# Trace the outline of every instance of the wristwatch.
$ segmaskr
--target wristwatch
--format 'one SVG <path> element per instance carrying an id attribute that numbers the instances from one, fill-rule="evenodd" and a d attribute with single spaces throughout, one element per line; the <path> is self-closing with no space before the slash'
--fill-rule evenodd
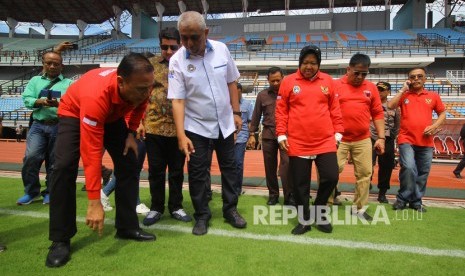
<path id="1" fill-rule="evenodd" d="M 233 111 L 233 114 L 236 115 L 241 116 L 241 112 L 239 111 Z"/>

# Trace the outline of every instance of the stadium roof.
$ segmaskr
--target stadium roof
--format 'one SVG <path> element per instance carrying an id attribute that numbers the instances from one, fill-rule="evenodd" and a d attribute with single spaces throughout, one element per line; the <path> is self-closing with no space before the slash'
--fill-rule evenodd
<path id="1" fill-rule="evenodd" d="M 153 17 L 158 16 L 157 7 L 157 3 L 161 3 L 165 9 L 163 16 L 176 16 L 180 14 L 179 2 L 183 2 L 187 10 L 194 10 L 199 12 L 203 12 L 202 0 L 186 0 L 182 1 L 170 0 L 56 0 L 0 0 L 0 20 L 7 20 L 7 16 L 13 18 L 20 22 L 31 22 L 42 23 L 45 18 L 55 23 L 60 23 L 75 24 L 78 18 L 90 24 L 98 24 L 106 21 L 114 16 L 112 5 L 118 6 L 123 10 L 133 11 L 135 3 L 147 14 Z M 208 4 L 208 14 L 239 13 L 243 11 L 243 2 L 247 2 L 247 12 L 253 12 L 260 10 L 260 12 L 282 11 L 285 10 L 285 0 L 233 0 L 227 1 L 205 0 Z M 289 0 L 289 10 L 314 9 L 328 8 L 328 0 Z M 334 7 L 351 7 L 356 6 L 356 0 L 334 0 Z M 384 6 L 385 0 L 363 0 L 363 6 Z M 405 4 L 408 0 L 391 0 L 391 5 Z M 425 0 L 432 3 L 435 0 Z"/>

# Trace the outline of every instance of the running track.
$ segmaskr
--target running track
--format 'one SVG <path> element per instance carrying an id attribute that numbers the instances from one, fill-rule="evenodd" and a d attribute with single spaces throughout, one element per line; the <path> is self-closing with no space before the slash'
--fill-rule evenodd
<path id="1" fill-rule="evenodd" d="M 452 173 L 452 171 L 456 164 L 449 164 L 435 163 L 432 167 L 428 182 L 428 187 L 441 188 L 453 190 L 465 190 L 465 170 L 464 173 L 464 179 L 456 179 Z M 25 151 L 25 142 L 18 143 L 13 140 L 4 141 L 0 141 L 0 163 L 11 163 L 20 165 Z M 245 157 L 244 182 L 247 186 L 247 178 L 264 178 L 264 169 L 262 152 L 259 150 L 251 150 L 247 151 Z M 354 183 L 353 165 L 347 164 L 344 170 L 340 176 L 340 183 Z M 393 172 L 391 184 L 397 192 L 398 178 L 399 171 L 397 167 Z M 218 165 L 214 154 L 211 172 L 212 172 L 212 175 L 220 175 L 220 174 Z M 111 160 L 106 153 L 102 162 L 109 167 L 113 167 Z M 375 173 L 373 183 L 377 183 L 377 170 L 375 167 Z M 312 173 L 312 180 L 316 180 L 315 173 Z M 144 165 L 144 170 L 147 170 L 147 160 Z"/>

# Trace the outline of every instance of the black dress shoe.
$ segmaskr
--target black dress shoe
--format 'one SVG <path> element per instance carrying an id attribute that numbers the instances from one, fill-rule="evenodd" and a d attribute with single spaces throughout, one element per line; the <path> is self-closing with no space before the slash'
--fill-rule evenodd
<path id="1" fill-rule="evenodd" d="M 141 229 L 137 229 L 133 230 L 117 230 L 116 235 L 115 233 L 115 238 L 123 239 L 127 239 L 139 241 L 152 241 L 156 240 L 156 236 L 153 234 L 146 232 Z"/>
<path id="2" fill-rule="evenodd" d="M 410 208 L 415 210 L 421 213 L 427 212 L 427 210 L 424 206 L 423 208 L 423 205 L 416 205 L 412 206 L 409 206 Z"/>
<path id="3" fill-rule="evenodd" d="M 406 204 L 405 203 L 398 200 L 396 200 L 393 205 L 393 210 L 402 210 L 406 208 Z"/>
<path id="4" fill-rule="evenodd" d="M 279 202 L 278 197 L 276 197 L 272 196 L 274 197 L 269 197 L 268 202 L 267 200 L 267 205 L 275 205 Z"/>
<path id="5" fill-rule="evenodd" d="M 458 173 L 454 172 L 455 177 L 459 179 L 462 179 L 462 177 L 460 173 Z"/>
<path id="6" fill-rule="evenodd" d="M 377 201 L 380 203 L 389 203 L 389 202 L 386 197 L 385 195 L 378 195 Z"/>
<path id="7" fill-rule="evenodd" d="M 316 224 L 316 228 L 320 231 L 326 233 L 331 233 L 333 229 L 332 225 L 330 225 L 332 224 L 328 222 L 326 223 L 320 224 Z"/>
<path id="8" fill-rule="evenodd" d="M 331 233 L 333 229 L 333 228 L 331 224 L 327 218 L 326 216 L 322 216 L 321 218 L 317 219 L 316 224 L 316 228 L 320 231 L 326 233 Z"/>
<path id="9" fill-rule="evenodd" d="M 208 221 L 206 220 L 201 219 L 197 220 L 195 225 L 193 228 L 192 233 L 195 235 L 205 235 L 208 231 Z"/>
<path id="10" fill-rule="evenodd" d="M 247 224 L 247 223 L 244 219 L 238 212 L 236 209 L 234 209 L 228 212 L 223 215 L 227 222 L 231 224 L 233 227 L 238 228 L 245 228 Z"/>
<path id="11" fill-rule="evenodd" d="M 291 233 L 294 235 L 301 235 L 311 230 L 311 226 L 310 225 L 306 225 L 298 224 L 292 231 Z"/>
<path id="12" fill-rule="evenodd" d="M 52 244 L 49 248 L 49 252 L 47 256 L 46 262 L 46 266 L 49 267 L 59 267 L 65 265 L 70 259 L 70 243 L 69 241 L 67 242 L 52 242 Z"/>

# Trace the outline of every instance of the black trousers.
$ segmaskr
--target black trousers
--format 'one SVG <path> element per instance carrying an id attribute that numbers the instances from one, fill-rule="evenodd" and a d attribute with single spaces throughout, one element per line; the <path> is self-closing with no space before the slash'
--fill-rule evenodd
<path id="1" fill-rule="evenodd" d="M 297 206 L 303 206 L 303 216 L 299 214 L 305 221 L 310 219 L 309 201 L 312 166 L 313 160 L 315 162 L 319 176 L 319 184 L 316 198 L 313 205 L 325 206 L 331 194 L 338 182 L 339 178 L 339 174 L 337 160 L 337 156 L 335 152 L 329 152 L 331 153 L 318 154 L 315 160 L 298 157 L 289 157 L 289 172 L 290 178 L 294 186 L 294 198 Z"/>
<path id="2" fill-rule="evenodd" d="M 284 197 L 284 200 L 287 201 L 289 197 L 293 190 L 292 181 L 289 181 L 288 173 L 289 169 L 289 158 L 286 152 L 280 149 L 279 150 L 279 145 L 276 139 L 262 139 L 262 147 L 265 169 L 266 182 L 269 192 L 269 197 L 279 197 L 279 184 L 277 175 L 278 161 L 278 150 L 280 155 L 279 170 L 279 174 L 281 179 Z"/>
<path id="3" fill-rule="evenodd" d="M 455 174 L 460 174 L 465 167 L 465 155 L 464 155 L 456 167 L 453 172 Z M 465 149 L 465 141 L 463 141 L 463 146 Z"/>
<path id="4" fill-rule="evenodd" d="M 223 214 L 237 208 L 238 198 L 234 188 L 237 176 L 234 153 L 234 138 L 232 133 L 229 137 L 224 138 L 221 132 L 218 139 L 210 139 L 194 133 L 186 131 L 186 135 L 192 142 L 196 151 L 190 155 L 190 160 L 188 163 L 189 187 L 190 195 L 195 212 L 193 217 L 197 220 L 201 219 L 208 220 L 211 218 L 211 212 L 208 205 L 207 193 L 208 169 L 210 165 L 208 158 L 209 147 L 210 141 L 213 141 L 221 173 L 223 208 L 222 207 Z"/>
<path id="5" fill-rule="evenodd" d="M 385 151 L 383 155 L 377 155 L 375 150 L 373 148 L 373 167 L 377 157 L 378 161 L 378 184 L 377 186 L 380 191 L 385 191 L 390 189 L 390 181 L 392 173 L 395 163 L 394 164 L 395 156 L 395 145 L 394 140 L 390 137 L 386 137 L 385 144 Z M 372 144 L 376 143 L 372 139 Z"/>
<path id="6" fill-rule="evenodd" d="M 55 153 L 55 166 L 50 187 L 50 210 L 49 239 L 52 241 L 68 241 L 77 233 L 76 220 L 76 180 L 78 172 L 80 153 L 80 122 L 78 118 L 62 117 L 59 121 Z M 110 154 L 114 164 L 114 172 L 117 179 L 115 191 L 116 213 L 115 227 L 118 229 L 139 229 L 138 217 L 135 209 L 137 200 L 138 190 L 138 175 L 136 154 L 130 149 L 125 157 L 123 153 L 128 132 L 125 121 L 122 117 L 118 121 L 105 125 L 104 130 L 104 146 Z"/>
<path id="7" fill-rule="evenodd" d="M 179 150 L 177 137 L 169 137 L 151 134 L 146 134 L 146 140 L 145 138 L 149 168 L 149 181 L 151 197 L 151 205 L 150 209 L 163 213 L 165 208 L 165 192 L 166 170 L 168 169 L 169 198 L 168 199 L 168 209 L 170 213 L 183 208 L 182 203 L 183 199 L 182 188 L 184 177 L 183 169 L 185 160 L 185 155 Z"/>

